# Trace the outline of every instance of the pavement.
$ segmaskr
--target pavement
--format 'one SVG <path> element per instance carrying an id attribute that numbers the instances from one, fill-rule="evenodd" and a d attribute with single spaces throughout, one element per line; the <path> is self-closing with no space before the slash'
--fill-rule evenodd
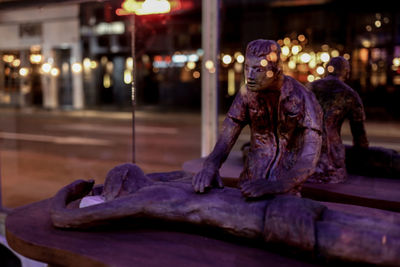
<path id="1" fill-rule="evenodd" d="M 3 203 L 5 207 L 12 208 L 50 197 L 56 193 L 61 187 L 77 179 L 95 179 L 97 183 L 102 183 L 108 171 L 116 165 L 132 161 L 132 116 L 130 112 L 102 111 L 83 110 L 79 111 L 52 111 L 32 109 L 0 109 L 0 150 Z M 192 112 L 174 112 L 141 110 L 135 112 L 135 150 L 136 162 L 146 173 L 179 170 L 185 160 L 200 157 L 200 114 Z"/>

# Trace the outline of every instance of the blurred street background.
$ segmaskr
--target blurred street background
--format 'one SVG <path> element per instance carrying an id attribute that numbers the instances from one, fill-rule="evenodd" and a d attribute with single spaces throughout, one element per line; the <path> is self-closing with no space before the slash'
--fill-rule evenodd
<path id="1" fill-rule="evenodd" d="M 13 207 L 50 197 L 61 187 L 77 179 L 95 179 L 97 183 L 102 183 L 108 171 L 118 164 L 132 161 L 132 115 L 128 112 L 73 111 L 65 112 L 60 112 L 37 110 L 18 111 L 10 109 L 2 110 L 0 121 L 2 128 L 0 132 L 1 148 L 3 195 L 3 202 L 6 207 Z M 179 170 L 183 162 L 200 156 L 200 115 L 193 113 L 186 114 L 149 111 L 137 111 L 136 116 L 136 162 L 146 173 Z"/>
<path id="2" fill-rule="evenodd" d="M 276 40 L 281 46 L 284 71 L 304 84 L 325 77 L 324 65 L 332 57 L 341 55 L 351 63 L 351 78 L 346 82 L 357 91 L 364 102 L 367 118 L 367 132 L 372 145 L 382 146 L 400 151 L 400 10 L 396 8 L 394 1 L 351 1 L 331 0 L 220 0 L 218 8 L 218 35 L 209 39 L 218 43 L 217 61 L 208 67 L 202 42 L 205 27 L 202 18 L 202 9 L 207 0 L 159 0 L 171 3 L 171 10 L 164 14 L 136 15 L 134 28 L 131 8 L 139 1 L 127 0 L 55 0 L 0 0 L 0 166 L 3 207 L 12 208 L 50 197 L 61 187 L 76 179 L 95 179 L 97 183 L 103 182 L 108 170 L 118 164 L 132 161 L 132 128 L 131 88 L 135 73 L 136 106 L 135 119 L 135 139 L 136 161 L 146 173 L 179 170 L 184 162 L 201 156 L 202 124 L 202 103 L 202 78 L 209 72 L 217 75 L 218 90 L 216 94 L 219 121 L 222 120 L 236 93 L 243 84 L 243 70 L 245 47 L 249 41 L 260 38 Z M 250 138 L 246 128 L 233 149 L 237 151 Z M 352 143 L 347 123 L 343 129 L 345 143 Z M 132 51 L 132 36 L 135 40 L 134 58 Z"/>
<path id="3" fill-rule="evenodd" d="M 102 183 L 108 171 L 118 164 L 130 162 L 132 150 L 132 121 L 130 112 L 78 111 L 56 111 L 3 109 L 0 121 L 2 128 L 0 132 L 1 142 L 1 154 L 3 193 L 3 204 L 7 207 L 15 207 L 50 197 L 56 193 L 61 187 L 77 179 L 95 179 L 97 183 Z M 200 157 L 200 133 L 201 119 L 199 113 L 191 112 L 165 112 L 154 110 L 141 110 L 136 112 L 136 162 L 146 173 L 179 170 L 184 162 L 193 159 Z M 372 146 L 382 146 L 400 151 L 400 122 L 383 122 L 367 121 L 366 128 Z M 240 146 L 250 139 L 249 129 L 245 128 L 233 150 L 240 151 Z M 345 143 L 351 144 L 351 136 L 348 124 L 344 124 L 343 133 Z M 219 121 L 225 116 L 221 115 Z"/>

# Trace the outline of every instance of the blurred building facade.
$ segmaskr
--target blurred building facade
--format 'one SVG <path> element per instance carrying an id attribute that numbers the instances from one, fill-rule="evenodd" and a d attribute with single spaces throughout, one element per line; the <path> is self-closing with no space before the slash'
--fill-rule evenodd
<path id="1" fill-rule="evenodd" d="M 220 108 L 225 111 L 243 82 L 243 56 L 246 44 L 253 39 L 264 38 L 277 40 L 281 46 L 285 72 L 303 83 L 311 82 L 324 76 L 324 64 L 333 56 L 341 55 L 350 60 L 352 73 L 349 83 L 359 92 L 370 114 L 387 114 L 394 117 L 400 117 L 400 108 L 396 102 L 400 95 L 400 12 L 396 10 L 392 1 L 380 0 L 379 5 L 373 1 L 354 2 L 321 0 L 249 0 L 221 0 L 220 17 Z M 117 12 L 123 1 L 106 1 L 76 1 L 72 5 L 65 1 L 45 1 L 45 5 L 25 7 L 19 4 L 15 9 L 8 8 L 0 11 L 0 56 L 0 105 L 37 106 L 48 108 L 86 108 L 129 107 L 133 62 L 131 55 L 131 41 L 129 16 L 119 16 Z M 136 48 L 137 99 L 139 105 L 152 105 L 198 109 L 200 105 L 201 86 L 200 82 L 202 58 L 201 41 L 201 0 L 180 0 L 181 8 L 171 14 L 161 15 L 137 16 L 135 30 Z"/>
<path id="2" fill-rule="evenodd" d="M 80 35 L 79 5 L 52 5 L 38 8 L 22 8 L 2 10 L 0 12 L 0 103 L 4 105 L 22 106 L 35 105 L 50 109 L 57 108 L 61 106 L 79 109 L 84 107 L 82 75 L 77 69 L 82 59 L 82 53 Z"/>

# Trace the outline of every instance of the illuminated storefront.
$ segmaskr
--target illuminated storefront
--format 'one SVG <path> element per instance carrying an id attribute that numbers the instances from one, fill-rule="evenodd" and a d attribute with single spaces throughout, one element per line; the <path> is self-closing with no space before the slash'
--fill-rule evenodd
<path id="1" fill-rule="evenodd" d="M 23 106 L 35 105 L 50 108 L 70 107 L 75 108 L 129 107 L 133 65 L 130 34 L 129 8 L 137 8 L 144 14 L 152 9 L 150 3 L 161 8 L 167 1 L 156 0 L 146 1 L 117 1 L 85 2 L 78 5 L 47 6 L 41 9 L 28 9 L 6 10 L 0 12 L 0 33 L 3 37 L 0 41 L 0 104 Z M 220 107 L 227 108 L 243 82 L 243 54 L 248 41 L 259 38 L 276 39 L 282 47 L 282 58 L 285 72 L 305 84 L 326 76 L 324 65 L 332 56 L 343 56 L 351 61 L 352 73 L 349 83 L 358 91 L 368 107 L 387 108 L 400 115 L 400 110 L 394 102 L 400 91 L 400 52 L 399 13 L 394 11 L 390 1 L 383 1 L 379 6 L 367 5 L 351 7 L 340 1 L 263 1 L 255 0 L 245 4 L 238 0 L 221 1 L 221 22 L 219 78 L 220 82 Z M 161 15 L 137 16 L 136 27 L 137 100 L 139 105 L 158 105 L 200 108 L 201 72 L 202 59 L 201 42 L 201 1 L 181 0 L 169 1 L 171 14 Z"/>
<path id="2" fill-rule="evenodd" d="M 44 7 L 40 9 L 31 8 L 0 11 L 0 56 L 0 105 L 25 106 L 35 105 L 50 109 L 62 107 L 80 109 L 84 106 L 81 67 L 80 27 L 79 18 L 79 5 L 56 5 Z"/>

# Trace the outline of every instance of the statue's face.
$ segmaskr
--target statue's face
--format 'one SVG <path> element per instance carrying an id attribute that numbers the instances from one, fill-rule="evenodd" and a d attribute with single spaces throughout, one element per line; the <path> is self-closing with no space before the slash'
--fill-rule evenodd
<path id="1" fill-rule="evenodd" d="M 272 66 L 271 61 L 267 60 L 266 57 L 260 56 L 262 57 L 252 56 L 247 56 L 245 62 L 245 76 L 247 88 L 252 91 L 259 91 L 267 89 L 270 86 L 276 81 L 276 77 L 273 77 L 277 74 L 273 70 Z"/>

